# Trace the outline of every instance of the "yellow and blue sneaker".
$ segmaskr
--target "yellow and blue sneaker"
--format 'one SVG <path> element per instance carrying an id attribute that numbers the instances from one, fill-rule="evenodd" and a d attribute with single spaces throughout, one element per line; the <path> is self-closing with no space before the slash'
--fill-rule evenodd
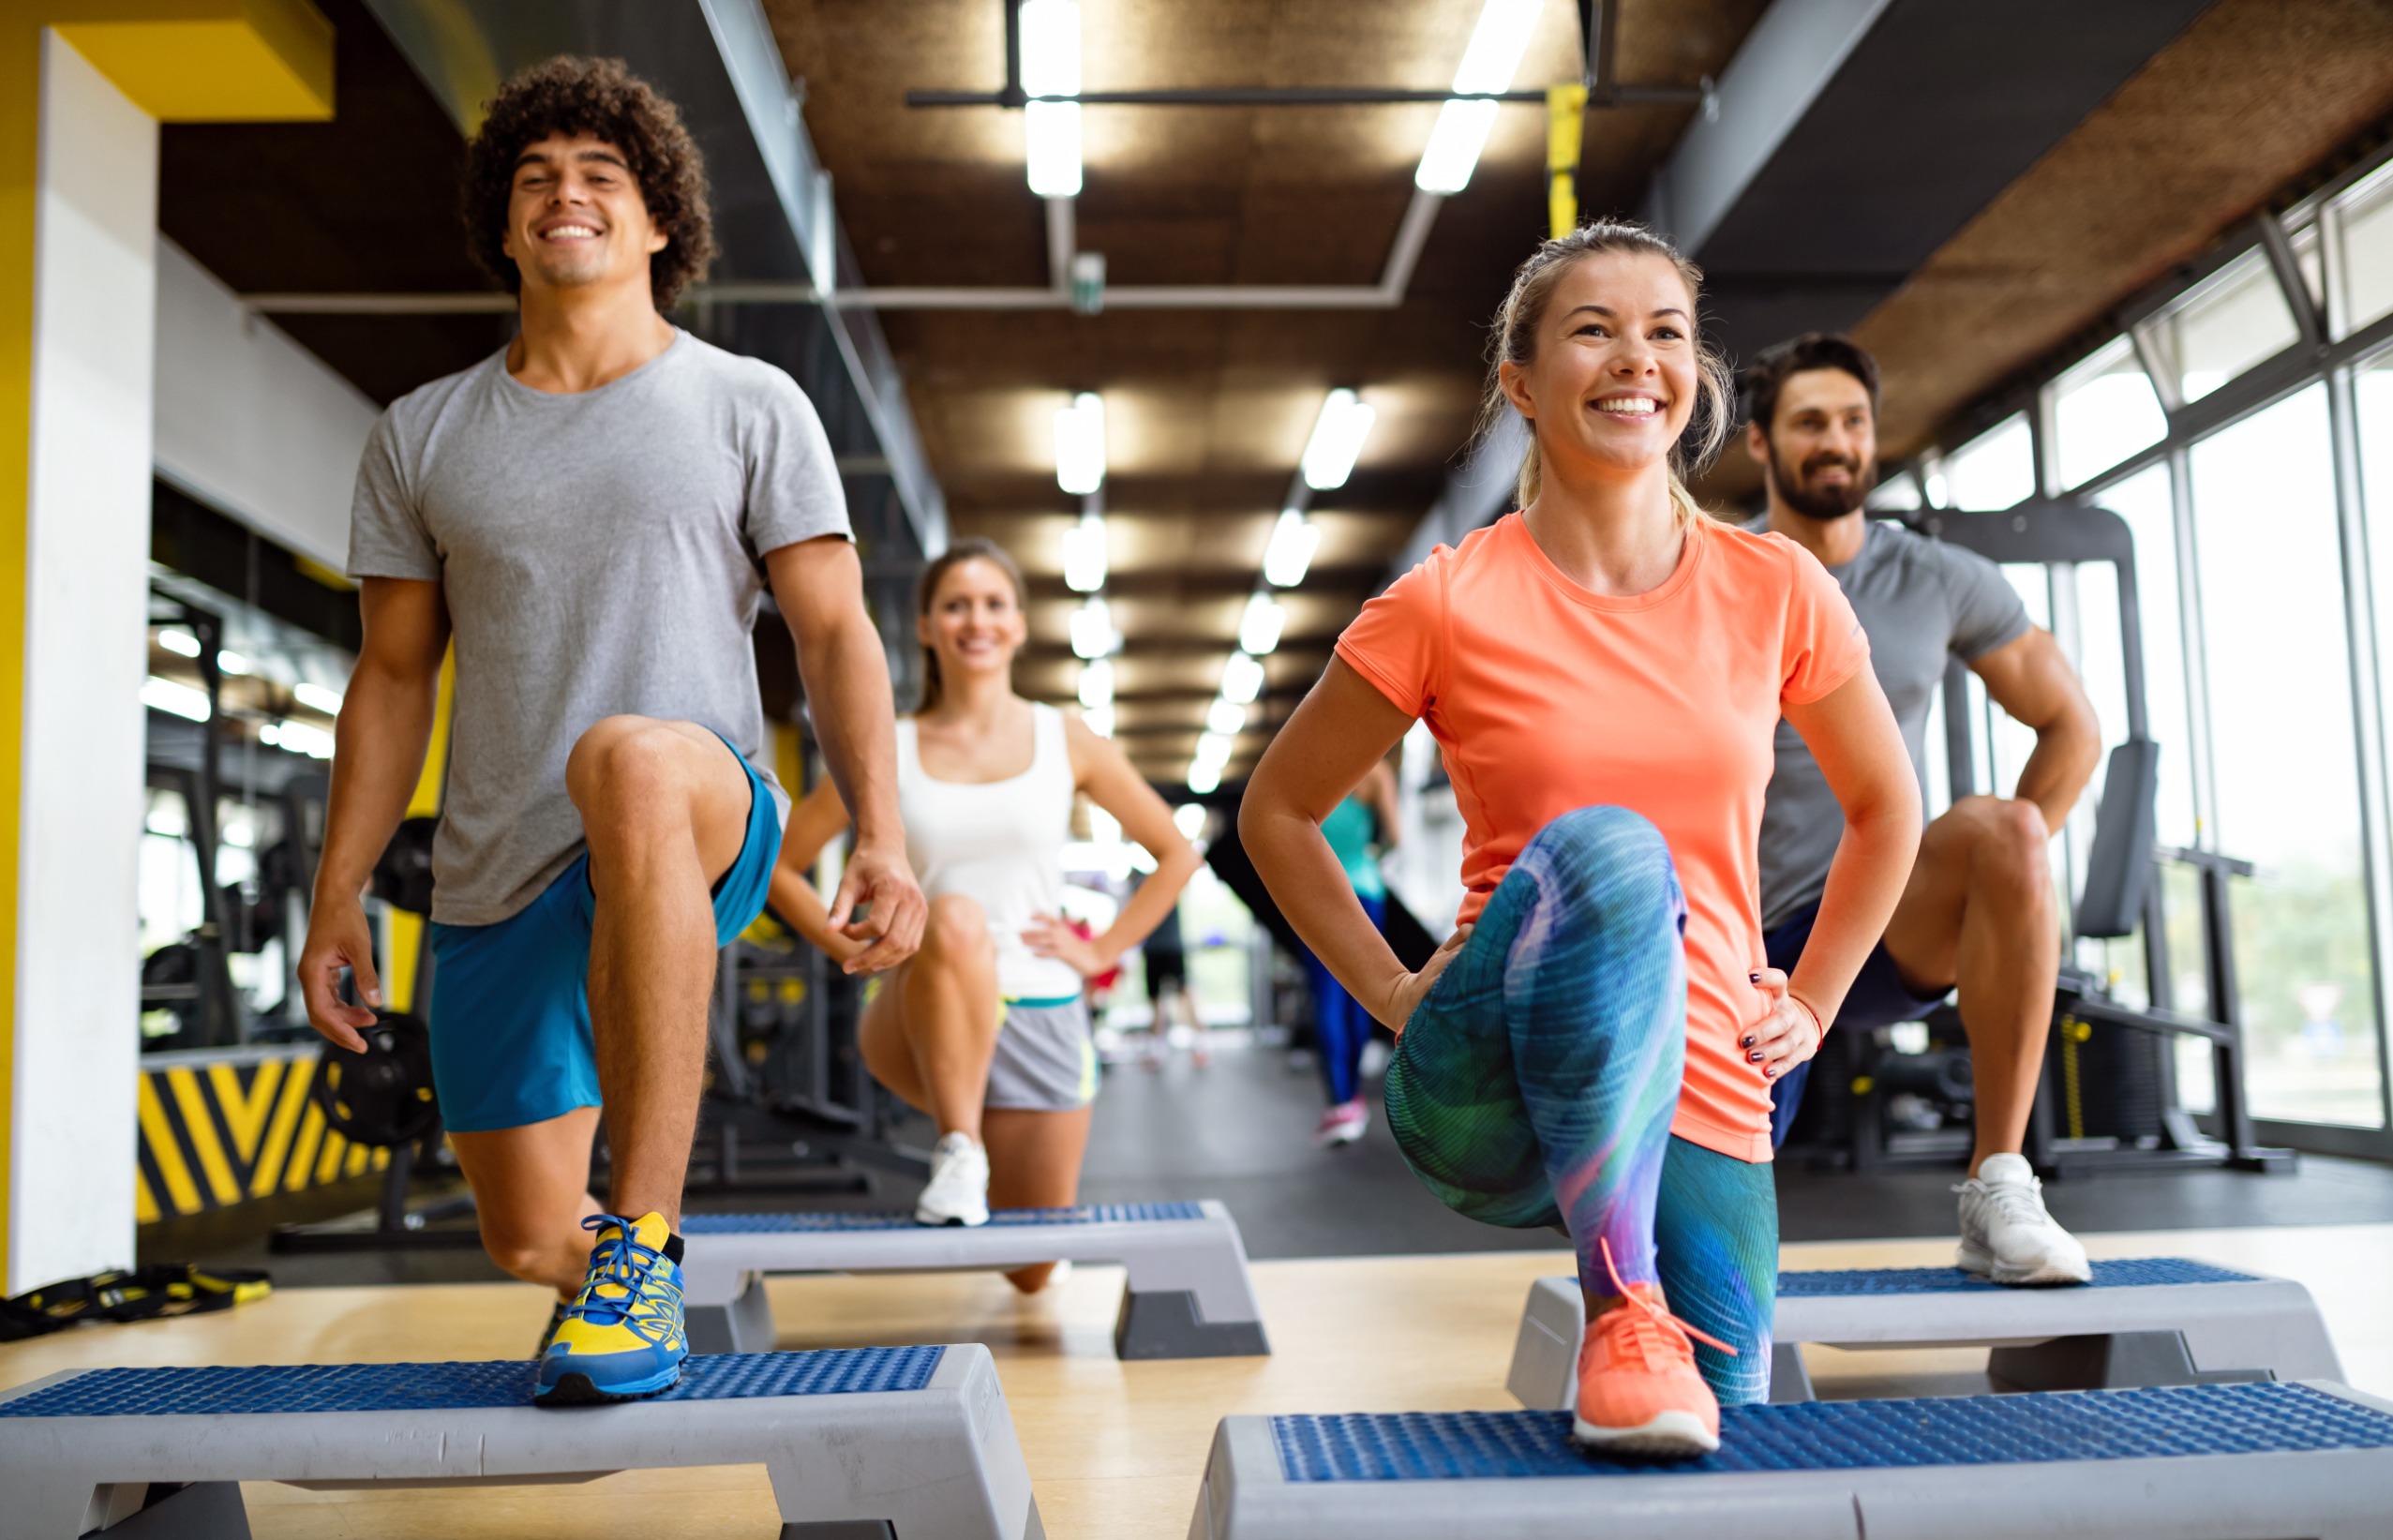
<path id="1" fill-rule="evenodd" d="M 681 1244 L 660 1214 L 651 1213 L 635 1219 L 601 1214 L 583 1220 L 598 1236 L 583 1288 L 568 1305 L 540 1360 L 534 1400 L 542 1406 L 585 1405 L 653 1395 L 676 1384 L 688 1353 L 679 1262 Z"/>

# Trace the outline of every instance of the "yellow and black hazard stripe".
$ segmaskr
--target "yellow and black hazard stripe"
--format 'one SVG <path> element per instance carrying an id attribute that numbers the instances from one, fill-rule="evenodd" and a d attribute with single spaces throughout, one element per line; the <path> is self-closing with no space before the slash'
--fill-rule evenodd
<path id="1" fill-rule="evenodd" d="M 144 1054 L 138 1087 L 137 1220 L 145 1223 L 172 1216 L 187 1216 L 359 1175 L 387 1167 L 391 1152 L 354 1144 L 326 1126 L 322 1111 L 308 1094 L 320 1059 L 316 1044 Z"/>

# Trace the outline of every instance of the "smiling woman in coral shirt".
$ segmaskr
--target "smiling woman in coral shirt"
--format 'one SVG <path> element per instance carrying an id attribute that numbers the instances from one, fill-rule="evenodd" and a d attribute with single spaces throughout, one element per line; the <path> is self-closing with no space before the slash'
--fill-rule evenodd
<path id="1" fill-rule="evenodd" d="M 1853 613 L 1825 569 L 1793 542 L 1716 524 L 1697 512 L 1680 479 L 1685 441 L 1713 449 L 1727 427 L 1724 371 L 1697 335 L 1698 272 L 1644 228 L 1608 223 L 1547 243 L 1522 267 L 1500 315 L 1490 409 L 1519 411 L 1534 430 L 1516 513 L 1433 555 L 1365 607 L 1339 642 L 1336 660 L 1256 769 L 1241 810 L 1244 842 L 1274 896 L 1314 952 L 1400 1037 L 1385 1089 L 1390 1127 L 1422 1183 L 1457 1210 L 1504 1226 L 1566 1225 L 1590 1308 L 1573 1430 L 1582 1442 L 1653 1455 L 1695 1455 L 1718 1446 L 1718 1401 L 1766 1398 L 1777 1222 L 1769 1162 L 1770 1082 L 1811 1054 L 1900 895 L 1920 834 L 1919 790 Z M 1408 973 L 1363 915 L 1320 831 L 1320 821 L 1417 718 L 1441 742 L 1465 824 L 1461 926 L 1425 968 Z M 1811 944 L 1791 979 L 1766 967 L 1757 905 L 1757 837 L 1782 713 L 1810 744 L 1847 819 Z"/>

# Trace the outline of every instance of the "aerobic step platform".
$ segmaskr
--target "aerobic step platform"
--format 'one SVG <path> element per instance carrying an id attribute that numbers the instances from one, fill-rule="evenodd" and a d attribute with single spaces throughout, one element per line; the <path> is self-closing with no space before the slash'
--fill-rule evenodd
<path id="1" fill-rule="evenodd" d="M 1773 1327 L 1772 1401 L 1809 1401 L 1813 1391 L 1795 1343 L 1880 1349 L 1988 1345 L 1992 1376 L 2021 1390 L 2117 1388 L 2276 1378 L 2340 1380 L 2342 1372 L 2326 1328 L 2308 1290 L 2298 1282 L 2176 1258 L 2095 1262 L 2090 1284 L 2021 1289 L 1997 1285 L 1952 1267 L 1780 1273 Z M 1525 1407 L 1569 1409 L 1585 1315 L 1582 1295 L 1575 1278 L 1548 1278 L 1532 1284 L 1506 1384 Z"/>
<path id="2" fill-rule="evenodd" d="M 112 1540 L 248 1540 L 237 1481 L 274 1481 L 329 1488 L 580 1482 L 622 1470 L 740 1464 L 765 1465 L 790 1540 L 1042 1540 L 1028 1475 L 990 1354 L 979 1344 L 692 1357 L 679 1386 L 654 1399 L 549 1411 L 531 1406 L 532 1362 L 77 1370 L 52 1376 L 0 1397 L 0 1540 L 65 1540 L 104 1528 Z"/>
<path id="3" fill-rule="evenodd" d="M 967 1270 L 1002 1270 L 1063 1260 L 1123 1264 L 1129 1278 L 1114 1332 L 1117 1353 L 1127 1360 L 1267 1354 L 1269 1351 L 1238 1229 L 1222 1204 L 1210 1201 L 995 1211 L 984 1227 L 923 1227 L 907 1215 L 846 1213 L 685 1215 L 683 1221 L 685 1315 L 693 1347 L 706 1352 L 757 1352 L 771 1347 L 775 1332 L 762 1278 L 767 1273 Z"/>
<path id="4" fill-rule="evenodd" d="M 2393 1406 L 2327 1381 L 1732 1408 L 1724 1411 L 1721 1449 L 1699 1461 L 1638 1464 L 1585 1454 L 1570 1442 L 1567 1413 L 1533 1412 L 1225 1418 L 1219 1427 L 1190 1533 L 1191 1540 L 1444 1540 L 1466 1533 L 1525 1540 L 2010 1540 L 2046 1535 L 2136 1540 L 2382 1540 L 2393 1524 Z"/>

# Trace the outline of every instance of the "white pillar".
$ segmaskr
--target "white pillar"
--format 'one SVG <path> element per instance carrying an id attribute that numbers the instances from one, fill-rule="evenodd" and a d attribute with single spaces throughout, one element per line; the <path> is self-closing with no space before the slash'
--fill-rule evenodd
<path id="1" fill-rule="evenodd" d="M 138 695 L 146 667 L 157 124 L 53 32 L 43 35 L 37 187 L 22 778 L 8 1260 L 8 1292 L 133 1260 L 138 991 L 137 846 L 144 810 L 144 713 Z"/>

